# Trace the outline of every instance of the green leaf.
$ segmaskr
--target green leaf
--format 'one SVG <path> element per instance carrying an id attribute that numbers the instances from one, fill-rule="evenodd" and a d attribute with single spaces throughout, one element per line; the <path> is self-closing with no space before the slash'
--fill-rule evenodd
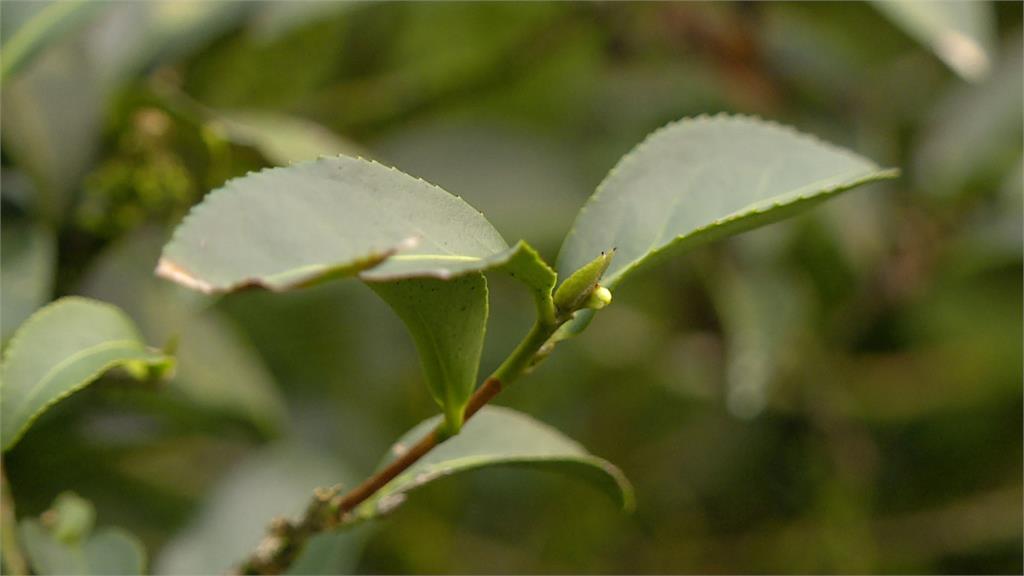
<path id="1" fill-rule="evenodd" d="M 908 34 L 933 51 L 937 57 L 964 79 L 974 81 L 982 80 L 989 72 L 992 64 L 994 41 L 996 37 L 995 16 L 991 3 L 983 0 L 956 0 L 940 2 L 919 2 L 911 0 L 873 0 L 872 5 Z"/>
<path id="2" fill-rule="evenodd" d="M 296 162 L 312 160 L 325 155 L 352 154 L 359 151 L 356 145 L 346 141 L 322 125 L 303 118 L 272 112 L 241 110 L 220 110 L 214 112 L 215 121 L 223 127 L 229 139 L 235 143 L 254 147 L 268 160 L 276 165 L 286 166 Z"/>
<path id="3" fill-rule="evenodd" d="M 601 251 L 616 247 L 616 254 L 601 284 L 612 288 L 636 268 L 658 256 L 783 219 L 836 194 L 862 184 L 896 176 L 897 170 L 883 170 L 867 159 L 780 125 L 748 117 L 722 115 L 681 120 L 653 133 L 618 163 L 580 212 L 560 251 L 557 269 L 565 277 L 594 259 Z"/>
<path id="4" fill-rule="evenodd" d="M 408 492 L 439 478 L 487 466 L 502 465 L 561 470 L 575 474 L 590 482 L 613 498 L 623 509 L 631 510 L 633 506 L 633 489 L 620 470 L 610 463 L 590 454 L 580 445 L 549 426 L 508 408 L 486 406 L 464 425 L 464 433 L 448 439 L 386 485 L 356 510 L 356 516 L 366 519 L 388 513 L 403 502 Z M 434 417 L 419 424 L 401 438 L 391 448 L 388 460 L 401 454 L 436 426 L 441 417 Z"/>
<path id="5" fill-rule="evenodd" d="M 0 381 L 0 408 L 4 452 L 13 447 L 34 420 L 53 404 L 90 383 L 112 368 L 123 367 L 136 377 L 142 378 L 153 372 L 162 373 L 174 363 L 170 358 L 145 348 L 131 319 L 114 306 L 93 300 L 75 297 L 66 297 L 48 305 L 30 317 L 16 332 L 5 352 Z"/>
<path id="6" fill-rule="evenodd" d="M 432 278 L 417 278 L 385 283 L 370 283 L 374 291 L 390 305 L 404 322 L 413 336 L 430 392 L 443 411 L 450 434 L 458 433 L 462 423 L 463 411 L 474 389 L 485 335 L 488 310 L 487 281 L 481 273 L 474 273 L 446 281 Z"/>
<path id="7" fill-rule="evenodd" d="M 353 480 L 333 458 L 295 445 L 281 444 L 267 447 L 242 461 L 215 486 L 197 515 L 184 530 L 167 544 L 156 559 L 154 572 L 158 574 L 222 574 L 237 566 L 258 545 L 265 534 L 267 524 L 277 515 L 295 517 L 303 511 L 316 488 L 342 483 L 350 486 Z M 345 531 L 326 534 L 312 542 L 297 560 L 295 566 L 302 567 L 305 573 L 348 573 L 353 571 L 366 531 Z"/>
<path id="8" fill-rule="evenodd" d="M 59 495 L 52 508 L 38 520 L 29 518 L 20 522 L 18 531 L 35 574 L 56 575 L 66 574 L 99 575 L 142 574 L 145 568 L 145 551 L 140 541 L 134 536 L 119 528 L 104 528 L 93 532 L 92 527 L 95 511 L 91 503 L 71 493 L 64 493 Z"/>
<path id="9" fill-rule="evenodd" d="M 223 292 L 254 285 L 279 290 L 311 284 L 328 278 L 350 275 L 378 264 L 394 255 L 369 276 L 376 280 L 416 277 L 445 278 L 490 266 L 490 259 L 508 251 L 506 243 L 485 218 L 465 202 L 430 184 L 374 162 L 340 156 L 264 171 L 233 180 L 211 194 L 188 215 L 164 250 L 157 273 L 203 292 Z"/>
<path id="10" fill-rule="evenodd" d="M 163 230 L 143 228 L 118 240 L 96 258 L 78 289 L 80 294 L 112 303 L 120 307 L 136 321 L 147 342 L 162 343 L 177 340 L 175 355 L 178 360 L 174 379 L 166 384 L 166 391 L 183 396 L 198 407 L 220 414 L 242 418 L 252 423 L 263 433 L 269 435 L 282 429 L 287 419 L 287 408 L 273 377 L 260 356 L 220 310 L 210 306 L 210 299 L 152 276 L 151 269 L 167 237 Z"/>
<path id="11" fill-rule="evenodd" d="M 29 62 L 42 48 L 76 26 L 86 21 L 103 4 L 82 0 L 75 0 L 46 3 L 27 18 L 9 37 L 4 39 L 2 46 L 2 65 L 0 65 L 0 81 L 8 81 L 12 75 Z M 6 12 L 4 18 L 11 16 Z M 8 4 L 7 9 L 13 8 Z"/>
<path id="12" fill-rule="evenodd" d="M 0 297 L 0 325 L 2 332 L 0 339 L 5 341 L 21 323 L 50 298 L 55 270 L 56 244 L 53 233 L 46 227 L 31 224 L 11 223 L 3 226 L 0 232 L 0 260 L 3 264 L 0 270 L 0 283 L 3 287 Z"/>

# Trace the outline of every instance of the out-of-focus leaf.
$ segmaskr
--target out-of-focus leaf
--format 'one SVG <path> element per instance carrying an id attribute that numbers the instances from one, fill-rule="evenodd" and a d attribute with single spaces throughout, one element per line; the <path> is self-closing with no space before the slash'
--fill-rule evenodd
<path id="1" fill-rule="evenodd" d="M 462 424 L 464 409 L 474 389 L 485 335 L 488 311 L 487 281 L 481 273 L 475 273 L 447 281 L 430 278 L 401 280 L 395 282 L 370 284 L 375 292 L 388 303 L 404 322 L 414 339 L 428 387 L 434 399 L 443 411 L 449 432 L 457 434 Z"/>
<path id="2" fill-rule="evenodd" d="M 297 162 L 313 160 L 321 156 L 348 155 L 356 155 L 361 151 L 354 143 L 348 142 L 321 125 L 302 118 L 274 112 L 230 110 L 226 111 L 222 110 L 215 113 L 216 120 L 225 130 L 229 139 L 237 143 L 254 147 L 268 160 L 277 165 L 286 166 Z M 298 4 L 321 4 L 316 2 Z"/>
<path id="3" fill-rule="evenodd" d="M 103 103 L 108 93 L 108 88 L 98 82 L 99 66 L 85 46 L 80 33 L 53 49 L 47 50 L 34 59 L 32 66 L 21 71 L 15 78 L 4 82 L 0 114 L 3 125 L 3 143 L 5 151 L 35 180 L 37 193 L 34 205 L 36 210 L 53 220 L 58 219 L 68 205 L 76 183 L 84 173 L 92 159 L 99 136 Z"/>
<path id="4" fill-rule="evenodd" d="M 88 19 L 103 3 L 81 0 L 40 3 L 45 5 L 35 11 L 8 36 L 4 38 L 0 53 L 2 53 L 2 65 L 0 65 L 0 80 L 6 81 L 22 67 L 29 63 L 34 56 L 49 43 Z M 13 7 L 8 3 L 8 10 Z M 5 18 L 9 17 L 5 10 Z"/>
<path id="5" fill-rule="evenodd" d="M 655 132 L 620 161 L 582 209 L 562 247 L 557 268 L 561 275 L 568 275 L 610 247 L 618 250 L 602 284 L 611 288 L 640 265 L 671 250 L 679 250 L 779 220 L 806 209 L 831 196 L 865 183 L 896 176 L 896 170 L 883 170 L 867 159 L 780 125 L 747 117 L 722 115 L 681 120 Z"/>
<path id="6" fill-rule="evenodd" d="M 102 3 L 85 2 L 81 4 L 104 7 L 90 22 L 52 44 L 8 82 L 4 81 L 2 102 L 3 142 L 5 149 L 36 181 L 39 197 L 36 208 L 53 220 L 59 219 L 70 202 L 80 180 L 92 162 L 98 143 L 107 100 L 126 75 L 162 58 L 177 56 L 199 44 L 241 12 L 244 3 L 232 2 L 153 2 Z"/>
<path id="7" fill-rule="evenodd" d="M 229 182 L 193 209 L 165 247 L 157 273 L 202 292 L 221 292 L 254 285 L 280 290 L 305 285 L 329 278 L 353 274 L 389 259 L 399 270 L 394 277 L 449 277 L 460 272 L 480 269 L 483 260 L 507 252 L 507 244 L 483 216 L 463 201 L 434 186 L 377 163 L 340 156 L 255 173 Z M 375 271 L 375 280 L 392 268 L 386 265 Z"/>
<path id="8" fill-rule="evenodd" d="M 789 359 L 790 353 L 797 345 L 795 338 L 803 317 L 802 303 L 804 297 L 790 277 L 773 272 L 769 267 L 745 261 L 742 266 L 723 264 L 717 267 L 713 289 L 714 304 L 721 319 L 727 348 L 725 381 L 727 388 L 727 408 L 738 418 L 751 418 L 760 413 L 767 403 L 772 382 Z"/>
<path id="9" fill-rule="evenodd" d="M 436 479 L 457 473 L 487 466 L 501 465 L 564 470 L 591 482 L 627 510 L 633 507 L 633 490 L 620 470 L 612 464 L 589 453 L 580 445 L 549 426 L 518 412 L 505 408 L 489 406 L 483 408 L 464 425 L 463 432 L 441 444 L 385 486 L 356 510 L 358 517 L 369 518 L 388 513 L 403 502 L 408 492 Z M 392 445 L 388 461 L 400 455 L 437 425 L 441 417 L 435 417 L 420 423 Z"/>
<path id="10" fill-rule="evenodd" d="M 142 574 L 145 568 L 146 554 L 141 542 L 134 536 L 119 528 L 103 528 L 94 532 L 92 528 L 95 510 L 90 502 L 70 493 L 62 493 L 56 500 L 52 509 L 37 520 L 31 518 L 21 521 L 18 531 L 35 574 L 56 575 L 71 574 L 100 575 Z"/>
<path id="11" fill-rule="evenodd" d="M 200 574 L 223 573 L 235 566 L 253 551 L 265 533 L 266 526 L 275 516 L 300 514 L 310 499 L 315 488 L 349 482 L 349 476 L 339 464 L 329 458 L 292 445 L 277 445 L 265 449 L 242 462 L 211 491 L 208 500 L 195 519 L 174 539 L 166 546 L 156 560 L 154 571 L 159 574 Z M 308 553 L 301 556 L 295 564 L 313 573 L 348 573 L 354 568 L 363 539 L 361 530 L 326 534 L 312 543 Z"/>
<path id="12" fill-rule="evenodd" d="M 211 309 L 207 300 L 192 292 L 154 277 L 151 271 L 166 237 L 166 233 L 153 229 L 143 229 L 124 238 L 98 257 L 79 288 L 80 293 L 114 303 L 126 310 L 137 321 L 141 331 L 148 341 L 162 344 L 173 339 L 177 344 L 175 355 L 178 359 L 175 378 L 166 385 L 168 390 L 178 392 L 190 401 L 208 409 L 245 418 L 265 433 L 278 432 L 284 425 L 286 414 L 284 401 L 271 375 L 259 356 L 218 310 Z"/>
<path id="13" fill-rule="evenodd" d="M 105 372 L 116 367 L 126 368 L 134 377 L 141 378 L 166 371 L 173 363 L 171 359 L 146 347 L 131 319 L 115 306 L 85 298 L 65 297 L 43 308 L 31 316 L 15 333 L 4 354 L 0 387 L 0 414 L 2 418 L 3 451 L 7 451 L 18 441 L 34 420 L 53 404 L 89 384 Z"/>
<path id="14" fill-rule="evenodd" d="M 1021 48 L 1022 40 L 1018 34 L 1009 41 L 993 73 L 978 85 L 958 85 L 941 99 L 929 116 L 929 122 L 919 136 L 920 144 L 914 155 L 914 168 L 923 190 L 941 196 L 950 196 L 973 192 L 967 186 L 980 179 L 988 179 L 1017 164 L 1021 151 L 1022 126 L 1024 115 L 1021 104 L 1024 79 L 1024 55 Z"/>
<path id="15" fill-rule="evenodd" d="M 894 23 L 931 50 L 956 73 L 967 80 L 978 81 L 985 77 L 991 69 L 994 50 L 995 21 L 991 3 L 984 0 L 948 0 L 937 2 L 919 2 L 911 0 L 873 0 L 872 4 Z"/>
<path id="16" fill-rule="evenodd" d="M 360 5 L 362 3 L 343 0 L 337 0 L 321 2 L 296 2 L 289 0 L 273 0 L 260 3 L 259 8 L 250 21 L 249 28 L 253 36 L 260 41 L 266 43 L 272 42 L 303 26 L 324 18 L 332 17 L 340 13 L 344 13 Z"/>
<path id="17" fill-rule="evenodd" d="M 0 269 L 0 281 L 3 287 L 0 297 L 0 341 L 6 341 L 16 328 L 38 308 L 48 301 L 52 290 L 55 271 L 56 247 L 52 232 L 44 226 L 19 223 L 5 224 L 0 232 L 0 259 L 3 263 Z"/>

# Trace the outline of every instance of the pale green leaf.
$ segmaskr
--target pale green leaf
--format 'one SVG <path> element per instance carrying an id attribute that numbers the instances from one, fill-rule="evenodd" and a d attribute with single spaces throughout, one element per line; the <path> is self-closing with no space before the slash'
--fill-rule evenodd
<path id="1" fill-rule="evenodd" d="M 431 278 L 416 278 L 384 283 L 370 283 L 375 292 L 390 305 L 406 325 L 414 339 L 430 393 L 443 411 L 450 433 L 457 433 L 462 425 L 463 411 L 475 386 L 480 357 L 483 348 L 488 310 L 487 281 L 481 273 L 473 273 L 447 281 Z"/>
<path id="2" fill-rule="evenodd" d="M 95 513 L 91 503 L 71 493 L 62 493 L 56 500 L 52 509 L 38 520 L 30 518 L 19 523 L 18 532 L 35 574 L 50 575 L 76 574 L 81 575 L 109 575 L 142 574 L 145 568 L 145 551 L 140 541 L 128 532 L 118 528 L 102 528 L 93 532 L 92 524 Z"/>
<path id="3" fill-rule="evenodd" d="M 228 138 L 235 143 L 254 147 L 268 160 L 276 165 L 286 166 L 297 162 L 313 160 L 321 156 L 358 153 L 359 149 L 354 143 L 348 142 L 325 127 L 310 120 L 285 114 L 273 112 L 242 110 L 220 110 L 213 113 L 214 119 L 225 131 Z"/>
<path id="4" fill-rule="evenodd" d="M 31 224 L 12 223 L 5 224 L 0 232 L 0 260 L 2 264 L 0 271 L 0 282 L 3 288 L 0 294 L 0 326 L 2 330 L 0 340 L 5 341 L 23 321 L 50 298 L 55 270 L 56 244 L 53 233 L 45 227 Z"/>
<path id="5" fill-rule="evenodd" d="M 43 308 L 30 317 L 17 331 L 5 351 L 0 381 L 0 415 L 2 419 L 3 450 L 7 451 L 17 442 L 34 420 L 53 404 L 90 383 L 111 368 L 122 367 L 137 377 L 166 370 L 172 363 L 170 358 L 146 348 L 130 318 L 114 306 L 93 300 L 67 296 Z"/>
<path id="6" fill-rule="evenodd" d="M 978 82 L 988 74 L 992 65 L 994 39 L 996 38 L 995 15 L 991 3 L 984 0 L 946 0 L 935 2 L 924 2 L 913 0 L 875 0 L 871 3 L 894 23 L 919 42 L 933 51 L 937 57 L 964 79 Z"/>
<path id="7" fill-rule="evenodd" d="M 183 221 L 164 250 L 158 273 L 203 292 L 222 292 L 253 285 L 282 290 L 337 276 L 350 275 L 375 265 L 392 255 L 376 279 L 427 276 L 444 278 L 480 268 L 482 262 L 509 250 L 505 242 L 484 217 L 465 202 L 430 184 L 374 162 L 340 156 L 264 171 L 233 180 L 210 195 Z"/>
<path id="8" fill-rule="evenodd" d="M 869 160 L 786 127 L 749 117 L 723 115 L 682 120 L 656 131 L 619 162 L 582 209 L 561 249 L 557 269 L 565 277 L 611 247 L 618 249 L 601 285 L 613 287 L 640 265 L 673 249 L 679 250 L 779 220 L 810 207 L 831 196 L 861 184 L 895 176 L 897 171 L 881 169 Z"/>
<path id="9" fill-rule="evenodd" d="M 580 445 L 549 426 L 521 413 L 506 408 L 487 406 L 466 422 L 462 433 L 445 441 L 385 486 L 356 510 L 357 517 L 369 518 L 388 513 L 403 502 L 408 492 L 439 478 L 482 467 L 499 465 L 564 470 L 587 480 L 606 493 L 625 509 L 633 509 L 633 490 L 620 470 L 612 464 L 589 453 Z M 407 433 L 392 446 L 388 461 L 401 454 L 436 426 L 441 417 L 435 417 L 422 422 Z"/>
<path id="10" fill-rule="evenodd" d="M 180 534 L 164 547 L 155 562 L 154 572 L 158 574 L 222 574 L 236 567 L 255 549 L 265 534 L 267 523 L 277 516 L 297 517 L 309 502 L 315 488 L 331 486 L 341 482 L 351 486 L 352 479 L 339 464 L 329 457 L 294 445 L 275 445 L 264 449 L 241 462 L 214 487 L 199 513 Z M 354 568 L 365 533 L 345 531 L 327 534 L 313 542 L 308 550 L 297 559 L 296 565 L 308 569 L 308 573 L 347 573 Z M 334 551 L 334 556 L 324 555 L 326 551 Z"/>

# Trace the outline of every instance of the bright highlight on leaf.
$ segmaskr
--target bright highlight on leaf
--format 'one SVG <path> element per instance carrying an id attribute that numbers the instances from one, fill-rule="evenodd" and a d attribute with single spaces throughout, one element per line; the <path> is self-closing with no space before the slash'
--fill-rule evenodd
<path id="1" fill-rule="evenodd" d="M 501 465 L 560 470 L 570 473 L 590 482 L 614 499 L 623 509 L 630 510 L 634 504 L 632 487 L 619 469 L 607 461 L 592 455 L 577 443 L 553 428 L 519 412 L 505 408 L 489 406 L 482 409 L 464 425 L 463 433 L 440 445 L 381 489 L 354 512 L 360 517 L 369 518 L 388 513 L 403 502 L 408 492 L 439 478 L 487 466 Z M 408 432 L 391 447 L 389 460 L 401 454 L 436 426 L 441 418 L 435 417 L 421 423 Z"/>
<path id="2" fill-rule="evenodd" d="M 146 347 L 131 320 L 116 307 L 97 301 L 76 297 L 66 297 L 44 307 L 29 318 L 15 333 L 4 354 L 0 384 L 0 413 L 2 423 L 3 452 L 13 447 L 35 419 L 53 404 L 84 387 L 112 368 L 121 367 L 137 378 L 163 373 L 174 364 L 171 359 Z"/>
<path id="3" fill-rule="evenodd" d="M 620 161 L 582 209 L 563 244 L 557 266 L 560 276 L 572 273 L 612 246 L 618 250 L 601 283 L 612 289 L 637 267 L 673 249 L 679 250 L 783 219 L 838 193 L 868 182 L 894 177 L 898 171 L 882 169 L 869 160 L 789 128 L 750 117 L 721 115 L 681 120 L 656 131 Z"/>

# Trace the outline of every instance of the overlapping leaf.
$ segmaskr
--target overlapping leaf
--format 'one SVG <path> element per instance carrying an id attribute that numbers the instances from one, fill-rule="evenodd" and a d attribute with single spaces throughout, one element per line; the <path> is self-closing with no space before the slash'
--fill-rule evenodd
<path id="1" fill-rule="evenodd" d="M 620 470 L 610 463 L 589 453 L 580 445 L 549 426 L 516 411 L 500 407 L 488 406 L 480 410 L 464 427 L 465 432 L 448 440 L 433 450 L 386 485 L 356 510 L 356 516 L 368 518 L 387 513 L 403 502 L 407 493 L 427 483 L 442 477 L 487 466 L 499 465 L 561 470 L 579 476 L 595 485 L 627 510 L 633 507 L 633 489 Z M 441 418 L 435 417 L 422 422 L 407 433 L 393 445 L 389 458 L 397 457 L 436 426 Z"/>
<path id="2" fill-rule="evenodd" d="M 489 259 L 508 251 L 503 239 L 481 214 L 461 200 L 428 183 L 370 161 L 339 156 L 253 174 L 232 181 L 209 196 L 183 222 L 164 251 L 158 273 L 204 292 L 228 291 L 254 284 L 277 290 L 309 284 L 329 277 L 351 275 L 386 261 L 366 278 L 375 281 L 411 277 L 447 277 L 485 267 Z"/>
<path id="3" fill-rule="evenodd" d="M 0 382 L 0 415 L 2 419 L 2 443 L 4 452 L 13 447 L 34 420 L 53 404 L 90 383 L 103 373 L 115 367 L 122 367 L 138 377 L 166 370 L 171 364 L 170 358 L 146 348 L 130 318 L 114 306 L 93 300 L 68 296 L 46 306 L 32 316 L 19 328 L 5 351 Z"/>

